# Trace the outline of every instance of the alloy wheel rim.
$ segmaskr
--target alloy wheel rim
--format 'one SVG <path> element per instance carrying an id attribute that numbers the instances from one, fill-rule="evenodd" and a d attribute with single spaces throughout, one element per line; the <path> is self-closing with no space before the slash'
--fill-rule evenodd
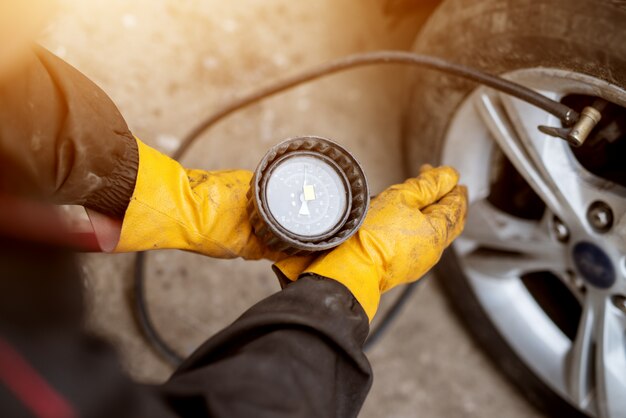
<path id="1" fill-rule="evenodd" d="M 542 111 L 518 100 L 481 87 L 468 96 L 456 111 L 445 137 L 442 162 L 460 170 L 462 182 L 468 184 L 471 204 L 465 233 L 454 245 L 454 250 L 474 292 L 496 328 L 511 347 L 534 373 L 556 392 L 580 409 L 596 417 L 618 417 L 626 410 L 626 311 L 618 307 L 626 288 L 626 188 L 592 175 L 580 165 L 566 143 L 539 133 L 537 125 L 558 126 L 558 120 Z M 540 68 L 509 72 L 506 77 L 537 90 L 557 100 L 569 94 L 583 94 L 601 97 L 623 106 L 626 102 L 626 91 L 599 79 L 568 71 Z M 547 207 L 539 220 L 520 219 L 498 209 L 485 200 L 490 192 L 493 160 L 497 154 L 505 155 Z M 582 312 L 575 337 L 571 339 L 553 322 L 521 280 L 526 273 L 548 271 L 560 279 L 581 304 Z M 593 202 L 601 202 L 611 208 L 611 229 L 599 230 L 597 226 L 606 220 L 603 213 L 595 214 L 595 222 L 590 222 L 589 211 Z M 501 253 L 485 252 L 484 248 L 497 249 Z"/>

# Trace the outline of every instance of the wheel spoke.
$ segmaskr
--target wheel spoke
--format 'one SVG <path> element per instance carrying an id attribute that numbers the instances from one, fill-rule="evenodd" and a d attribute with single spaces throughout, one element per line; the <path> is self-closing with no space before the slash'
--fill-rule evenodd
<path id="1" fill-rule="evenodd" d="M 579 174 L 573 169 L 567 145 L 564 141 L 546 137 L 537 130 L 538 125 L 551 123 L 549 117 L 544 113 L 537 113 L 537 109 L 528 110 L 525 104 L 520 104 L 511 98 L 491 93 L 484 89 L 476 96 L 474 104 L 480 116 L 500 148 L 512 164 L 544 202 L 550 211 L 572 227 L 580 226 L 585 210 L 582 197 L 585 193 L 580 190 Z M 552 165 L 558 165 L 557 169 L 548 167 L 543 156 L 547 153 Z M 564 191 L 568 192 L 570 199 L 565 196 Z"/>
<path id="2" fill-rule="evenodd" d="M 471 204 L 463 238 L 475 242 L 475 246 L 532 255 L 542 258 L 558 255 L 558 248 L 550 239 L 545 227 L 542 223 L 520 219 L 507 214 L 497 209 L 486 200 L 480 200 Z"/>
<path id="3" fill-rule="evenodd" d="M 594 325 L 595 313 L 594 306 L 588 294 L 584 304 L 583 313 L 578 328 L 576 336 L 566 360 L 566 374 L 567 388 L 574 403 L 581 409 L 586 409 L 591 401 L 593 394 L 594 368 Z"/>
<path id="4" fill-rule="evenodd" d="M 540 255 L 532 255 L 490 251 L 488 250 L 478 249 L 465 256 L 465 264 L 469 268 L 490 276 L 503 278 L 518 277 L 528 273 L 547 271 L 553 272 L 557 274 L 565 270 L 564 265 L 558 257 L 552 257 Z"/>
<path id="5" fill-rule="evenodd" d="M 541 169 L 541 164 L 537 164 L 537 160 L 532 150 L 522 139 L 511 124 L 508 114 L 497 96 L 491 95 L 485 90 L 477 95 L 475 104 L 479 114 L 503 152 L 533 189 L 543 200 L 553 213 L 559 213 L 563 211 L 562 204 L 557 197 L 558 191 L 552 183 L 546 180 L 546 176 Z"/>
<path id="6" fill-rule="evenodd" d="M 601 307 L 601 314 L 596 322 L 597 331 L 595 368 L 596 372 L 596 398 L 600 417 L 612 418 L 623 417 L 626 410 L 626 320 L 623 313 L 615 308 L 609 300 L 605 300 Z"/>
<path id="7" fill-rule="evenodd" d="M 593 409 L 600 418 L 612 418 L 623 417 L 626 405 L 626 318 L 622 312 L 618 311 L 604 295 L 597 293 L 591 293 L 586 296 L 583 313 L 576 336 L 566 360 L 566 370 L 567 388 L 573 402 L 582 409 Z"/>

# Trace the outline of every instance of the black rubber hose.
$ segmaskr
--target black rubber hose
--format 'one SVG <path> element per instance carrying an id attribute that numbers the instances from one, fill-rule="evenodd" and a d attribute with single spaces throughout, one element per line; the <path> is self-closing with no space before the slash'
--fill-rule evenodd
<path id="1" fill-rule="evenodd" d="M 175 159 L 181 158 L 196 139 L 212 126 L 231 114 L 271 96 L 305 83 L 322 77 L 354 68 L 372 65 L 389 64 L 400 64 L 427 68 L 444 72 L 477 82 L 513 96 L 534 105 L 559 118 L 565 126 L 571 126 L 579 119 L 579 113 L 573 109 L 559 102 L 553 100 L 526 87 L 497 76 L 489 74 L 479 70 L 453 63 L 436 57 L 401 51 L 376 51 L 355 54 L 340 58 L 277 82 L 234 101 L 216 112 L 196 126 L 183 140 L 180 146 L 172 155 Z"/>
<path id="2" fill-rule="evenodd" d="M 174 366 L 181 364 L 184 359 L 172 348 L 165 341 L 155 327 L 148 312 L 148 307 L 146 299 L 145 280 L 145 258 L 146 254 L 141 252 L 136 255 L 134 266 L 134 274 L 133 297 L 135 318 L 145 338 L 161 357 Z"/>
<path id="3" fill-rule="evenodd" d="M 350 69 L 364 66 L 386 64 L 398 64 L 416 66 L 440 71 L 474 81 L 510 95 L 534 105 L 559 118 L 565 126 L 570 126 L 577 122 L 579 115 L 574 109 L 523 86 L 497 76 L 431 56 L 401 51 L 377 51 L 373 52 L 360 53 L 337 59 L 277 82 L 232 102 L 205 119 L 186 136 L 172 155 L 177 160 L 181 159 L 196 140 L 211 127 L 233 113 L 276 94 L 313 80 Z M 145 253 L 138 253 L 135 264 L 134 284 L 135 314 L 139 326 L 147 340 L 163 358 L 175 366 L 184 359 L 164 341 L 154 326 L 150 318 L 145 297 L 145 279 L 144 275 L 145 261 Z M 418 282 L 414 282 L 406 287 L 381 321 L 379 326 L 372 331 L 364 348 L 369 350 L 380 338 L 396 317 L 416 287 Z"/>
<path id="4" fill-rule="evenodd" d="M 375 328 L 370 333 L 365 343 L 363 348 L 366 352 L 372 349 L 372 348 L 384 335 L 388 330 L 391 325 L 399 315 L 404 307 L 419 285 L 422 281 L 428 278 L 424 277 L 421 279 L 410 283 L 404 286 L 404 288 L 402 292 L 396 299 Z"/>

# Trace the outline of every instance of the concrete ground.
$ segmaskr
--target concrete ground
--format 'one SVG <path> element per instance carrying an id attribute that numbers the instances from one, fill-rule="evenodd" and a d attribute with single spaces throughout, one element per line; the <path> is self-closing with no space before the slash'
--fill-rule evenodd
<path id="1" fill-rule="evenodd" d="M 198 120 L 239 95 L 305 67 L 352 52 L 386 48 L 409 48 L 423 18 L 422 13 L 400 8 L 403 14 L 385 17 L 382 13 L 382 0 L 324 0 L 301 2 L 278 0 L 228 2 L 216 0 L 62 0 L 62 9 L 42 41 L 53 51 L 94 79 L 116 101 L 136 136 L 165 152 L 170 152 Z M 242 168 L 253 169 L 268 147 L 287 137 L 308 133 L 330 137 L 348 146 L 363 163 L 375 193 L 402 179 L 397 144 L 402 103 L 406 90 L 401 69 L 375 68 L 335 76 L 262 103 L 225 121 L 203 137 L 183 163 L 205 169 Z M 365 417 L 532 417 L 538 415 L 499 374 L 470 339 L 454 315 L 432 279 L 419 290 L 389 334 L 369 355 L 375 372 L 375 383 L 361 415 Z M 217 261 L 186 253 L 171 251 L 149 255 L 148 294 L 152 315 L 166 339 L 182 353 L 188 353 L 255 302 L 279 289 L 267 262 Z M 84 265 L 90 303 L 90 327 L 115 343 L 129 373 L 141 381 L 158 382 L 167 378 L 172 369 L 158 358 L 140 337 L 129 308 L 133 255 L 95 255 L 86 257 Z"/>

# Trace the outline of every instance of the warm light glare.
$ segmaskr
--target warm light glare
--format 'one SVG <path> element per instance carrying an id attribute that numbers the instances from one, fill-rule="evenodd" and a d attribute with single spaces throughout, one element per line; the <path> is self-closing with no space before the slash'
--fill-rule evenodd
<path id="1" fill-rule="evenodd" d="M 22 53 L 29 44 L 39 33 L 51 17 L 57 6 L 57 1 L 53 0 L 0 0 L 0 73 L 6 70 L 16 63 L 20 58 Z"/>

